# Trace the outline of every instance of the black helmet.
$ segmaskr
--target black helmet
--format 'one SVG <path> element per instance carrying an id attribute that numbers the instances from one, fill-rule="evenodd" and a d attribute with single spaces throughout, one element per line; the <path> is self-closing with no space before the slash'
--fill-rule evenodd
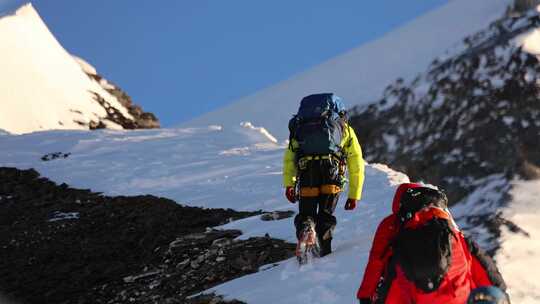
<path id="1" fill-rule="evenodd" d="M 414 213 L 422 209 L 429 206 L 437 207 L 443 209 L 448 209 L 448 200 L 446 195 L 443 190 L 436 189 L 429 187 L 425 187 L 410 188 L 406 190 L 403 194 L 400 201 L 400 207 L 398 212 L 399 220 L 403 223 L 412 217 Z"/>

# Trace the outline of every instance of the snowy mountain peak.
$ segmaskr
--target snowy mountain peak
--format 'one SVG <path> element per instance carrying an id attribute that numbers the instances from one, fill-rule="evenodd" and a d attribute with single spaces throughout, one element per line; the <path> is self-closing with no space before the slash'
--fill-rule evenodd
<path id="1" fill-rule="evenodd" d="M 33 6 L 32 3 L 29 2 L 22 5 L 15 11 L 11 13 L 7 13 L 6 15 L 1 17 L 14 16 L 31 16 L 40 18 L 39 15 Z"/>
<path id="2" fill-rule="evenodd" d="M 128 129 L 154 127 L 159 127 L 158 121 L 152 114 L 143 112 L 139 107 L 132 105 L 129 96 L 97 74 L 97 70 L 83 60 L 74 59 L 55 38 L 32 5 L 26 3 L 14 13 L 0 18 L 0 51 L 1 55 L 0 60 L 0 82 L 2 86 L 0 93 L 0 128 L 12 133 L 18 134 L 51 129 L 94 129 L 99 128 Z"/>

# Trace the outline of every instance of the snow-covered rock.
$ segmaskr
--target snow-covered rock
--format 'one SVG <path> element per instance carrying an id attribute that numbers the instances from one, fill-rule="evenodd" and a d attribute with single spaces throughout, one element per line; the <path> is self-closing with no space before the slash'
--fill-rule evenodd
<path id="1" fill-rule="evenodd" d="M 157 120 L 151 113 L 143 113 L 140 108 L 132 105 L 127 95 L 98 75 L 96 69 L 81 59 L 76 59 L 66 51 L 54 37 L 31 4 L 25 4 L 13 14 L 0 18 L 0 74 L 0 128 L 16 134 L 53 129 L 88 129 L 105 128 L 120 129 L 124 128 L 159 127 Z"/>
<path id="2" fill-rule="evenodd" d="M 540 178 L 540 155 L 537 142 L 540 137 L 540 63 L 539 59 L 540 49 L 540 13 L 536 10 L 530 10 L 520 14 L 504 15 L 485 29 L 463 39 L 461 51 L 435 59 L 427 70 L 412 80 L 399 79 L 387 87 L 377 103 L 356 107 L 350 121 L 362 142 L 366 158 L 371 161 L 383 162 L 398 170 L 405 172 L 414 180 L 426 180 L 447 190 L 455 214 L 461 227 L 480 241 L 485 249 L 496 255 L 501 268 L 508 269 L 510 292 L 514 297 L 513 303 L 536 303 L 540 296 L 533 282 L 526 284 L 523 278 L 513 277 L 518 268 L 536 265 L 536 257 L 540 254 L 535 245 L 524 245 L 528 242 L 538 243 L 535 226 L 530 226 L 535 217 L 526 215 L 527 211 L 534 213 L 537 208 L 533 199 L 535 180 Z M 515 179 L 528 181 L 515 184 Z M 526 249 L 515 250 L 516 245 Z"/>
<path id="3" fill-rule="evenodd" d="M 426 179 L 447 189 L 454 200 L 460 199 L 478 187 L 472 182 L 494 174 L 517 174 L 526 178 L 539 177 L 536 168 L 540 163 L 536 141 L 540 128 L 540 105 L 537 101 L 540 94 L 540 64 L 536 54 L 540 52 L 540 45 L 537 32 L 540 27 L 540 16 L 535 10 L 519 17 L 505 17 L 495 22 L 488 28 L 464 39 L 462 50 L 451 57 L 436 58 L 426 71 L 410 82 L 399 79 L 387 87 L 378 103 L 355 108 L 351 120 L 364 145 L 367 160 L 382 162 L 407 172 L 413 179 Z"/>

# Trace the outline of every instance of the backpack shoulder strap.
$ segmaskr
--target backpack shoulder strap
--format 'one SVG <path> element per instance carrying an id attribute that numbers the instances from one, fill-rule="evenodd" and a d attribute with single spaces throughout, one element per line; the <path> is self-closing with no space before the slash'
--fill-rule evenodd
<path id="1" fill-rule="evenodd" d="M 397 275 L 397 262 L 396 258 L 392 256 L 389 260 L 380 279 L 376 289 L 373 304 L 385 304 L 391 286 Z"/>
<path id="2" fill-rule="evenodd" d="M 296 149 L 293 144 L 293 141 L 296 136 L 296 132 L 299 122 L 299 118 L 297 114 L 295 114 L 289 121 L 288 127 L 289 129 L 289 144 L 288 146 L 291 151 L 296 152 Z"/>
<path id="3" fill-rule="evenodd" d="M 495 263 L 491 257 L 483 250 L 479 246 L 472 238 L 463 236 L 466 244 L 465 251 L 469 252 L 471 256 L 475 258 L 480 264 L 487 274 L 489 279 L 493 285 L 506 292 L 507 286 Z"/>

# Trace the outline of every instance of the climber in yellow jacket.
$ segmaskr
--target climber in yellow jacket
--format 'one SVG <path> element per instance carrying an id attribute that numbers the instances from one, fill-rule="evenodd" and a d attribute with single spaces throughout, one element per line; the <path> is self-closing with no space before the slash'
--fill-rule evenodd
<path id="1" fill-rule="evenodd" d="M 361 197 L 364 178 L 364 162 L 361 148 L 354 130 L 346 121 L 346 113 L 340 99 L 332 94 L 318 94 L 305 97 L 302 101 L 298 115 L 294 116 L 289 125 L 291 133 L 290 142 L 283 159 L 283 183 L 286 189 L 285 194 L 288 200 L 292 203 L 299 201 L 299 212 L 295 219 L 296 230 L 299 241 L 303 238 L 303 234 L 309 225 L 314 225 L 320 248 L 321 257 L 331 253 L 332 232 L 337 222 L 334 212 L 342 189 L 348 177 L 349 184 L 348 199 L 345 205 L 345 210 L 353 210 Z M 314 116 L 312 112 L 329 107 L 336 115 L 332 116 L 330 109 L 323 113 L 323 118 L 300 117 L 302 114 Z M 337 141 L 332 148 L 332 139 Z M 320 149 L 329 146 L 329 148 Z M 327 153 L 318 153 L 322 151 Z"/>

